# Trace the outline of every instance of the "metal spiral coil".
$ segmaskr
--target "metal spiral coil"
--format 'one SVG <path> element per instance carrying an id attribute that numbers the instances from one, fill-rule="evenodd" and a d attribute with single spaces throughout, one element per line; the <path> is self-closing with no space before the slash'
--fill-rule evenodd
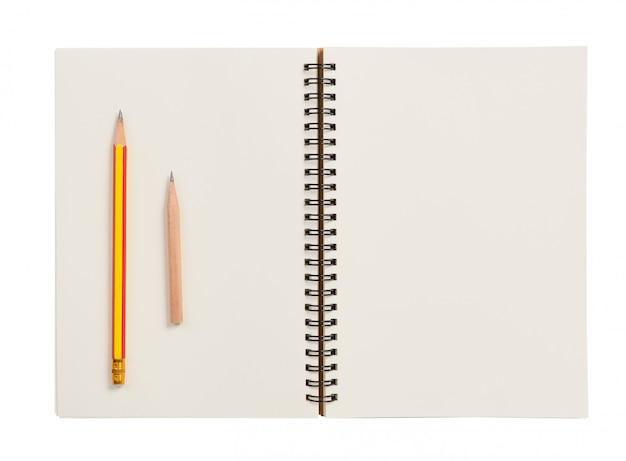
<path id="1" fill-rule="evenodd" d="M 305 325 L 311 329 L 305 335 L 305 340 L 313 346 L 305 349 L 306 356 L 317 359 L 315 363 L 307 363 L 305 370 L 316 375 L 305 381 L 306 386 L 316 388 L 315 394 L 306 394 L 307 401 L 318 403 L 322 412 L 323 404 L 337 400 L 337 393 L 326 394 L 325 388 L 337 385 L 337 378 L 326 377 L 326 373 L 337 370 L 337 363 L 326 363 L 337 355 L 337 348 L 326 348 L 326 344 L 337 340 L 337 334 L 327 330 L 337 325 L 337 318 L 327 318 L 326 314 L 337 310 L 337 303 L 329 303 L 329 298 L 337 296 L 337 289 L 327 285 L 337 280 L 337 274 L 333 271 L 338 261 L 328 253 L 337 251 L 337 244 L 324 240 L 337 234 L 336 228 L 330 227 L 337 219 L 337 214 L 328 209 L 337 205 L 336 198 L 330 198 L 325 195 L 336 190 L 336 183 L 325 182 L 337 174 L 336 168 L 328 168 L 327 162 L 334 162 L 337 154 L 324 152 L 326 147 L 336 145 L 336 140 L 332 135 L 336 130 L 336 124 L 323 119 L 336 115 L 336 110 L 324 105 L 336 100 L 336 94 L 327 90 L 336 85 L 336 79 L 324 76 L 324 71 L 334 71 L 337 67 L 331 63 L 304 64 L 304 71 L 315 71 L 317 76 L 304 78 L 304 86 L 310 91 L 304 92 L 304 100 L 317 106 L 304 108 L 304 116 L 314 118 L 304 124 L 304 145 L 317 151 L 304 153 L 304 159 L 310 167 L 304 168 L 304 175 L 308 178 L 316 178 L 316 182 L 305 182 L 305 190 L 312 195 L 305 198 L 304 204 L 308 211 L 303 217 L 310 227 L 305 228 L 305 236 L 312 239 L 303 246 L 308 257 L 304 258 L 305 265 L 309 270 L 305 275 L 305 281 L 314 283 L 305 289 L 305 296 L 312 299 L 311 303 L 305 303 L 305 311 L 314 317 L 305 319 Z"/>
<path id="2" fill-rule="evenodd" d="M 308 281 L 330 281 L 337 280 L 337 274 L 325 274 L 321 275 L 317 274 L 305 274 L 305 280 Z"/>
<path id="3" fill-rule="evenodd" d="M 304 70 L 306 71 L 319 69 L 326 70 L 335 70 L 337 66 L 333 63 L 307 63 L 309 64 L 304 64 Z"/>
<path id="4" fill-rule="evenodd" d="M 328 184 L 310 183 L 306 183 L 305 185 L 305 189 L 306 191 L 315 190 L 329 190 L 333 191 L 337 189 L 335 184 Z"/>
<path id="5" fill-rule="evenodd" d="M 325 85 L 334 86 L 336 82 L 337 81 L 333 78 L 305 78 L 304 81 L 304 86 L 321 84 Z"/>
<path id="6" fill-rule="evenodd" d="M 309 312 L 329 312 L 337 310 L 337 304 L 335 303 L 332 303 L 328 304 L 305 304 L 305 310 Z"/>
<path id="7" fill-rule="evenodd" d="M 334 266 L 338 263 L 336 259 L 314 259 L 306 258 L 305 261 L 305 265 L 310 266 Z"/>
<path id="8" fill-rule="evenodd" d="M 307 400 L 313 402 L 318 403 L 322 402 L 327 403 L 332 402 L 337 400 L 337 394 L 334 394 L 319 396 L 307 394 L 306 397 Z"/>
<path id="9" fill-rule="evenodd" d="M 306 381 L 306 385 L 312 387 L 326 387 L 333 386 L 337 384 L 337 380 L 335 379 L 321 380 L 313 380 L 307 379 Z"/>
<path id="10" fill-rule="evenodd" d="M 326 236 L 336 235 L 336 229 L 321 229 L 323 230 L 315 229 L 305 229 L 305 235 L 310 236 L 317 236 L 321 235 Z"/>
<path id="11" fill-rule="evenodd" d="M 325 365 L 321 367 L 316 365 L 306 364 L 306 368 L 305 366 L 306 371 L 314 372 L 318 372 L 322 371 L 326 372 L 329 371 L 333 371 L 337 370 L 337 364 L 335 364 Z"/>
<path id="12" fill-rule="evenodd" d="M 324 289 L 320 290 L 312 289 L 305 289 L 305 295 L 307 296 L 318 297 L 324 296 L 322 297 L 334 296 L 337 294 L 337 290 L 333 288 L 334 289 Z"/>
<path id="13" fill-rule="evenodd" d="M 305 244 L 305 248 L 303 249 L 310 251 L 317 251 L 321 249 L 323 250 L 330 251 L 334 251 L 337 249 L 337 245 L 333 243 L 331 244 L 321 244 L 323 245 L 315 244 Z"/>
<path id="14" fill-rule="evenodd" d="M 335 176 L 336 174 L 336 169 L 330 168 L 324 168 L 320 169 L 316 168 L 308 168 L 304 170 L 305 172 L 305 176 Z"/>
<path id="15" fill-rule="evenodd" d="M 332 153 L 324 153 L 320 154 L 316 153 L 305 153 L 305 160 L 319 160 L 332 161 L 336 160 L 336 154 Z"/>
<path id="16" fill-rule="evenodd" d="M 317 342 L 326 342 L 333 341 L 337 339 L 337 334 L 333 333 L 334 334 L 322 335 L 316 335 L 306 334 L 304 338 L 308 341 Z"/>
<path id="17" fill-rule="evenodd" d="M 332 123 L 328 123 L 324 122 L 325 123 L 310 122 L 312 123 L 305 123 L 304 127 L 305 131 L 323 129 L 321 130 L 328 131 L 335 131 L 336 129 L 336 124 Z"/>
<path id="18" fill-rule="evenodd" d="M 306 116 L 315 115 L 328 115 L 332 116 L 336 115 L 336 110 L 332 108 L 319 108 L 315 107 L 317 108 L 305 108 L 304 112 Z"/>
<path id="19" fill-rule="evenodd" d="M 305 349 L 305 353 L 307 356 L 314 357 L 328 357 L 337 355 L 337 351 L 335 347 L 334 349 Z"/>
<path id="20" fill-rule="evenodd" d="M 336 199 L 323 199 L 325 200 L 310 199 L 306 198 L 308 199 L 305 199 L 304 204 L 308 206 L 316 206 L 320 205 L 329 206 L 335 206 L 336 204 Z"/>
<path id="21" fill-rule="evenodd" d="M 333 326 L 337 324 L 337 319 L 332 318 L 334 319 L 330 319 L 322 321 L 321 324 L 323 326 Z M 310 326 L 320 326 L 320 321 L 316 320 L 308 319 L 305 320 L 305 325 Z"/>

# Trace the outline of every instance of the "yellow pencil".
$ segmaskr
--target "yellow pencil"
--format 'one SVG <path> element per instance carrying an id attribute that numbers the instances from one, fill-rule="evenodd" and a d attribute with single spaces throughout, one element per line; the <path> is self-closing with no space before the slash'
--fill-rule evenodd
<path id="1" fill-rule="evenodd" d="M 125 301 L 126 289 L 126 209 L 127 151 L 122 111 L 120 110 L 118 115 L 113 148 L 113 234 L 112 315 L 112 382 L 117 386 L 125 383 L 125 321 L 126 305 Z"/>

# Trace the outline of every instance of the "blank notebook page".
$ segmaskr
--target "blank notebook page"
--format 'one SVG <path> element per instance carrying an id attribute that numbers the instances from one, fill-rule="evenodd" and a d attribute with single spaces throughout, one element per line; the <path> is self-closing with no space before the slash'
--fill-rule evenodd
<path id="1" fill-rule="evenodd" d="M 337 173 L 338 342 L 337 401 L 327 406 L 328 416 L 546 416 L 581 417 L 587 414 L 585 332 L 585 140 L 586 50 L 582 48 L 510 49 L 325 49 L 325 61 L 337 63 L 336 77 Z"/>
<path id="2" fill-rule="evenodd" d="M 58 50 L 56 57 L 56 240 L 57 413 L 62 416 L 276 416 L 289 417 L 316 416 L 317 405 L 305 401 L 304 342 L 303 245 L 303 63 L 316 61 L 316 50 L 127 49 L 123 50 Z M 123 110 L 128 150 L 126 385 L 111 387 L 111 274 L 112 152 L 113 132 L 119 108 Z M 168 325 L 166 202 L 170 169 L 175 174 L 181 217 L 184 322 L 179 326 Z"/>

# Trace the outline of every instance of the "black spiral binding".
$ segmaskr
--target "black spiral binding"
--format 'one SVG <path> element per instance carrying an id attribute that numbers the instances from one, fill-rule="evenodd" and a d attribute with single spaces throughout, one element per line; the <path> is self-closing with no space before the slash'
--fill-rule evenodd
<path id="1" fill-rule="evenodd" d="M 312 196 L 305 198 L 304 205 L 312 211 L 304 214 L 305 221 L 315 225 L 305 229 L 305 236 L 315 238 L 315 242 L 305 243 L 305 250 L 310 257 L 305 258 L 305 266 L 315 272 L 305 274 L 305 281 L 315 283 L 315 288 L 305 288 L 305 295 L 316 300 L 305 305 L 305 312 L 316 316 L 305 319 L 305 324 L 310 330 L 305 336 L 305 340 L 316 346 L 306 349 L 306 356 L 316 359 L 315 363 L 306 363 L 305 371 L 316 374 L 310 379 L 306 379 L 305 385 L 316 389 L 316 393 L 306 395 L 306 400 L 318 403 L 320 415 L 324 415 L 325 409 L 324 404 L 337 400 L 337 393 L 327 393 L 326 389 L 337 385 L 337 379 L 327 377 L 326 373 L 337 370 L 337 363 L 329 363 L 337 354 L 337 349 L 330 346 L 337 340 L 337 334 L 326 331 L 337 324 L 337 318 L 327 318 L 326 314 L 337 310 L 337 303 L 329 303 L 327 298 L 336 296 L 338 290 L 326 285 L 337 280 L 337 274 L 333 272 L 337 262 L 336 258 L 330 257 L 329 253 L 337 250 L 336 244 L 324 241 L 326 237 L 336 236 L 336 228 L 327 228 L 338 218 L 329 208 L 336 206 L 336 198 L 326 198 L 325 194 L 336 190 L 336 185 L 324 180 L 336 175 L 336 168 L 328 168 L 327 162 L 336 161 L 336 154 L 324 152 L 326 147 L 336 145 L 336 139 L 331 135 L 336 129 L 335 123 L 327 122 L 324 117 L 335 116 L 335 109 L 323 106 L 328 102 L 335 101 L 335 93 L 328 91 L 327 87 L 335 86 L 335 79 L 324 76 L 324 71 L 335 71 L 335 64 L 323 63 L 323 53 L 321 49 L 318 56 L 319 63 L 304 65 L 304 72 L 316 71 L 316 76 L 304 78 L 304 85 L 308 89 L 314 87 L 316 91 L 305 91 L 304 100 L 316 103 L 316 107 L 307 107 L 304 112 L 305 116 L 315 118 L 304 124 L 305 137 L 303 145 L 317 148 L 315 152 L 307 152 L 304 156 L 305 161 L 312 162 L 310 168 L 305 168 L 304 173 L 307 178 L 312 177 L 316 178 L 315 182 L 305 181 L 305 190 Z"/>

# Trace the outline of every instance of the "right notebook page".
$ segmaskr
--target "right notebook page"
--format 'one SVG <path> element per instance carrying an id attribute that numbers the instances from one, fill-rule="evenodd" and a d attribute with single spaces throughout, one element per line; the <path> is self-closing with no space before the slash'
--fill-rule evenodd
<path id="1" fill-rule="evenodd" d="M 336 401 L 327 405 L 327 416 L 442 416 L 583 417 L 587 415 L 585 304 L 585 172 L 586 48 L 555 48 L 415 49 L 325 49 L 325 62 L 336 63 L 336 86 L 326 88 L 336 92 L 336 130 L 337 205 L 338 341 Z"/>

